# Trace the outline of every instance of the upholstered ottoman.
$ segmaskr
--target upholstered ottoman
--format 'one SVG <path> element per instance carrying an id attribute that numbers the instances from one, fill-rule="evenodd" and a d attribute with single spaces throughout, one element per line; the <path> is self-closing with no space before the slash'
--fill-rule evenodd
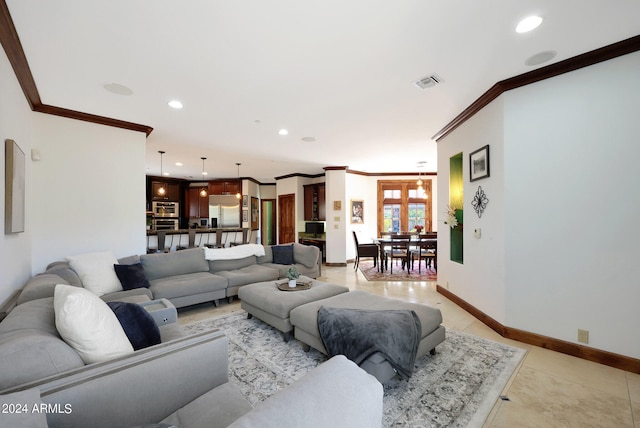
<path id="1" fill-rule="evenodd" d="M 277 284 L 283 281 L 268 281 L 245 285 L 238 290 L 238 296 L 241 301 L 241 308 L 247 312 L 249 317 L 254 316 L 284 333 L 283 334 L 285 341 L 289 340 L 293 328 L 289 320 L 291 310 L 301 305 L 345 293 L 349 291 L 347 287 L 315 280 L 301 275 L 298 281 L 311 282 L 311 287 L 305 290 L 283 291 L 278 289 Z"/>
<path id="2" fill-rule="evenodd" d="M 435 347 L 445 340 L 445 328 L 441 325 L 442 317 L 440 310 L 424 305 L 376 295 L 358 290 L 347 293 L 301 305 L 291 311 L 290 316 L 290 323 L 294 326 L 295 338 L 307 345 L 327 354 L 320 335 L 317 318 L 320 307 L 377 310 L 414 310 L 418 317 L 421 325 L 421 338 L 417 352 L 417 359 L 428 352 L 435 353 Z M 379 352 L 370 357 L 359 366 L 376 377 L 381 382 L 385 382 L 395 376 L 396 372 Z"/>

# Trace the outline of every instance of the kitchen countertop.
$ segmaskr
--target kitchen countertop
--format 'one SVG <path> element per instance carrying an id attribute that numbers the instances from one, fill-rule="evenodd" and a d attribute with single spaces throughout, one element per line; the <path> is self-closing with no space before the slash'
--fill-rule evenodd
<path id="1" fill-rule="evenodd" d="M 232 232 L 230 233 L 237 232 L 242 232 L 250 228 L 197 228 L 195 229 L 188 229 L 168 230 L 164 230 L 167 235 L 182 234 L 188 234 L 190 230 L 194 230 L 198 233 L 203 233 Z M 147 236 L 153 236 L 157 235 L 158 230 L 147 230 Z"/>

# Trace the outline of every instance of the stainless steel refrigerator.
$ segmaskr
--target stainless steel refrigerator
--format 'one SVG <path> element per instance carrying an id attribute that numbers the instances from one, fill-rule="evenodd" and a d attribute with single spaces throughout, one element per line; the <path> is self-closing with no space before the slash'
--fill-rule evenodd
<path id="1" fill-rule="evenodd" d="M 209 195 L 209 216 L 211 219 L 211 227 L 226 228 L 237 228 L 241 227 L 240 210 L 240 200 L 233 195 Z"/>

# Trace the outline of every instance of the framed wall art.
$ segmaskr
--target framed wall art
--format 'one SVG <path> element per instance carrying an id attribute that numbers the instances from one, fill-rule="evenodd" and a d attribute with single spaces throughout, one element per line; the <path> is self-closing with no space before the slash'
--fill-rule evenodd
<path id="1" fill-rule="evenodd" d="M 490 166 L 489 149 L 489 145 L 487 145 L 473 152 L 469 156 L 470 178 L 471 182 L 481 179 L 486 178 L 490 176 Z"/>
<path id="2" fill-rule="evenodd" d="M 361 200 L 351 200 L 351 223 L 354 224 L 361 224 L 364 222 L 363 219 L 363 201 Z"/>
<path id="3" fill-rule="evenodd" d="M 25 226 L 25 155 L 15 141 L 8 139 L 5 142 L 5 234 L 19 233 L 24 232 Z"/>
<path id="4" fill-rule="evenodd" d="M 259 217 L 258 198 L 254 197 L 251 197 L 251 230 L 255 230 L 259 229 Z"/>

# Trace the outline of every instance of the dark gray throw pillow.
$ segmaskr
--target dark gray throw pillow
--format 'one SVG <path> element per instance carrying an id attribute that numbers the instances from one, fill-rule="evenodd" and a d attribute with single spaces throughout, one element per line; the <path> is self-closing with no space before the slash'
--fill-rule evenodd
<path id="1" fill-rule="evenodd" d="M 135 264 L 127 265 L 115 264 L 114 267 L 116 274 L 120 281 L 124 290 L 129 290 L 137 288 L 149 288 L 150 284 L 145 275 L 143 267 L 139 262 Z"/>
<path id="2" fill-rule="evenodd" d="M 290 265 L 295 264 L 293 250 L 293 244 L 289 245 L 284 245 L 272 246 L 273 259 L 273 263 L 278 264 L 286 265 Z"/>
<path id="3" fill-rule="evenodd" d="M 161 343 L 160 331 L 157 325 L 149 313 L 141 306 L 137 304 L 116 301 L 106 303 L 114 312 L 124 331 L 135 350 L 141 349 Z"/>

